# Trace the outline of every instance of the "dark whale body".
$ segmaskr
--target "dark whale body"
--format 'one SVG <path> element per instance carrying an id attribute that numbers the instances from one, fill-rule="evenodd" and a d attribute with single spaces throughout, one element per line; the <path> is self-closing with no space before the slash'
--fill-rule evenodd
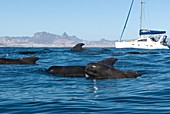
<path id="1" fill-rule="evenodd" d="M 4 58 L 0 58 L 0 64 L 35 64 L 36 62 L 39 58 L 38 57 L 30 56 L 32 57 L 27 57 L 19 59 L 12 59 Z"/>
<path id="2" fill-rule="evenodd" d="M 24 51 L 22 52 L 18 52 L 18 54 L 36 54 L 38 52 L 28 51 Z"/>
<path id="3" fill-rule="evenodd" d="M 72 46 L 71 50 L 76 51 L 80 51 L 85 50 L 81 47 L 86 44 L 83 43 L 80 43 L 76 44 L 73 48 Z"/>
<path id="4" fill-rule="evenodd" d="M 116 58 L 108 58 L 94 63 L 90 63 L 86 66 L 52 66 L 48 69 L 48 73 L 49 72 L 56 75 L 60 76 L 73 77 L 86 77 L 88 79 L 106 79 L 115 78 L 113 79 L 122 78 L 135 78 L 141 75 L 137 72 L 129 70 L 125 71 L 123 71 L 113 68 L 113 66 L 118 59 Z"/>
<path id="5" fill-rule="evenodd" d="M 48 71 L 49 72 L 56 75 L 60 76 L 75 77 L 85 77 L 85 66 L 53 66 L 49 68 Z"/>
<path id="6" fill-rule="evenodd" d="M 141 76 L 141 74 L 135 71 L 127 70 L 128 71 L 123 71 L 113 68 L 114 63 L 119 59 L 115 58 L 107 58 L 109 59 L 105 59 L 105 60 L 94 63 L 90 63 L 86 66 L 85 71 L 86 75 L 87 73 L 87 78 L 90 79 L 111 79 L 126 78 L 138 78 L 136 77 Z"/>

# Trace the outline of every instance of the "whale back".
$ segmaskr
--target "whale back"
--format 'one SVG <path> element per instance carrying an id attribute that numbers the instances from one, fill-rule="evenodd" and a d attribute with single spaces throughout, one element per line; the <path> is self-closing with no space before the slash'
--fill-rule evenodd
<path id="1" fill-rule="evenodd" d="M 39 58 L 37 57 L 31 56 L 33 57 L 27 57 L 19 59 L 14 59 L 4 58 L 0 58 L 0 64 L 35 64 L 36 62 Z"/>
<path id="2" fill-rule="evenodd" d="M 5 58 L 0 58 L 0 64 L 9 64 L 13 61 L 11 59 Z"/>
<path id="3" fill-rule="evenodd" d="M 32 57 L 27 57 L 19 59 L 21 60 L 23 64 L 35 64 L 38 59 L 39 61 L 39 58 L 34 56 L 30 56 Z"/>
<path id="4" fill-rule="evenodd" d="M 51 66 L 50 69 L 49 67 L 47 71 L 50 73 L 60 76 L 75 77 L 85 77 L 85 66 Z"/>

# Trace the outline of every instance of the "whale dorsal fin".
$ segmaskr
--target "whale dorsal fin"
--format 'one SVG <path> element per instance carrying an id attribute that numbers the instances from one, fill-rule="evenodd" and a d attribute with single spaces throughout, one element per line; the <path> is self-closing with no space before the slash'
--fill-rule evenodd
<path id="1" fill-rule="evenodd" d="M 81 47 L 86 44 L 83 43 L 79 43 L 74 46 L 76 47 Z"/>
<path id="2" fill-rule="evenodd" d="M 113 67 L 113 65 L 114 65 L 117 60 L 118 62 L 118 59 L 116 58 L 111 57 L 113 58 L 109 58 L 99 61 L 98 62 L 98 63 L 103 64 L 109 67 Z"/>
<path id="3" fill-rule="evenodd" d="M 27 57 L 19 59 L 27 63 L 31 64 L 35 64 L 35 62 L 40 58 L 32 56 L 31 57 Z"/>
<path id="4" fill-rule="evenodd" d="M 72 49 L 73 50 L 78 51 L 83 49 L 82 46 L 86 44 L 83 43 L 79 43 L 75 45 Z"/>

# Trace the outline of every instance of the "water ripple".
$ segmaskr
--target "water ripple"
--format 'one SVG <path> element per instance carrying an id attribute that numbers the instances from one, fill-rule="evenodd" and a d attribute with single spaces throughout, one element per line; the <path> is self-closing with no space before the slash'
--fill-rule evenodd
<path id="1" fill-rule="evenodd" d="M 37 65 L 0 65 L 1 72 L 0 73 L 0 101 L 1 99 L 0 108 L 0 113 L 16 114 L 21 113 L 44 113 L 48 114 L 55 113 L 66 113 L 70 114 L 89 113 L 97 114 L 110 113 L 152 113 L 156 114 L 165 113 L 170 113 L 170 72 L 169 68 L 170 64 L 170 54 L 169 50 L 150 50 L 128 49 L 121 49 L 109 48 L 105 49 L 101 48 L 86 48 L 86 50 L 81 52 L 74 52 L 70 51 L 70 48 L 0 48 L 0 57 L 17 58 L 21 58 L 27 56 L 36 56 L 40 58 L 37 63 Z M 91 62 L 102 60 L 109 57 L 115 57 L 119 59 L 114 66 L 115 68 L 123 70 L 133 70 L 141 72 L 143 76 L 133 79 L 120 79 L 98 80 L 87 80 L 84 78 L 73 78 L 61 77 L 50 74 L 45 70 L 51 66 L 58 65 L 66 66 L 69 65 L 85 65 Z M 37 53 L 30 55 L 19 54 L 18 52 L 23 52 L 26 51 L 32 51 Z M 129 54 L 126 52 L 141 52 L 138 54 Z"/>

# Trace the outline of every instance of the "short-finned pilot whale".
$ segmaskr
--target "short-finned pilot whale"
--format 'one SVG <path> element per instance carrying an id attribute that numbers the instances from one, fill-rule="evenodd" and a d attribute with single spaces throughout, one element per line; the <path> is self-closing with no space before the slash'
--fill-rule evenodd
<path id="1" fill-rule="evenodd" d="M 0 64 L 35 64 L 38 59 L 39 61 L 39 58 L 38 57 L 30 56 L 32 57 L 27 57 L 19 59 L 14 59 L 4 58 L 0 58 Z"/>
<path id="2" fill-rule="evenodd" d="M 30 51 L 21 51 L 23 52 L 18 52 L 18 54 L 36 54 L 38 52 Z"/>
<path id="3" fill-rule="evenodd" d="M 123 71 L 113 68 L 113 66 L 118 59 L 116 58 L 108 58 L 101 61 L 90 63 L 86 65 L 88 66 L 52 66 L 48 69 L 48 73 L 49 72 L 53 74 L 60 76 L 73 77 L 86 77 L 88 79 L 104 79 L 115 78 L 113 79 L 122 78 L 135 78 L 141 75 L 141 74 L 137 73 L 139 72 L 129 70 L 125 71 Z"/>
<path id="4" fill-rule="evenodd" d="M 73 48 L 72 46 L 71 50 L 76 51 L 80 51 L 85 50 L 81 47 L 85 45 L 84 43 L 80 43 L 76 44 Z"/>
<path id="5" fill-rule="evenodd" d="M 90 79 L 111 79 L 126 78 L 138 78 L 136 77 L 141 76 L 141 74 L 135 71 L 128 70 L 126 71 L 119 70 L 114 68 L 113 66 L 118 59 L 116 58 L 108 58 L 106 59 L 98 62 L 90 63 L 88 64 L 85 69 L 85 73 L 88 75 L 86 77 Z"/>
<path id="6" fill-rule="evenodd" d="M 75 77 L 85 77 L 85 66 L 52 66 L 48 69 L 48 73 L 49 72 L 56 75 L 60 76 Z"/>

